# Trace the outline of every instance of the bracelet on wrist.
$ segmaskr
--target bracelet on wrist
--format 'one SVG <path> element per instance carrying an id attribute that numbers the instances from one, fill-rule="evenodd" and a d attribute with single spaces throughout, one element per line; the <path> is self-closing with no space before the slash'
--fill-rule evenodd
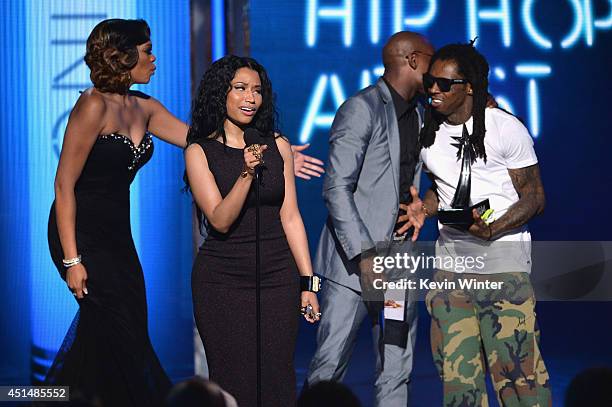
<path id="1" fill-rule="evenodd" d="M 62 262 L 65 268 L 69 268 L 76 265 L 81 263 L 81 255 L 76 255 L 78 256 L 73 258 L 67 259 L 63 259 Z"/>
<path id="2" fill-rule="evenodd" d="M 251 176 L 253 175 L 254 171 L 250 171 L 249 167 L 246 166 L 246 163 L 243 168 L 243 170 L 240 175 L 241 178 L 246 178 L 250 175 Z"/>
<path id="3" fill-rule="evenodd" d="M 307 291 L 316 293 L 320 291 L 321 287 L 321 279 L 317 276 L 300 276 L 300 291 Z"/>

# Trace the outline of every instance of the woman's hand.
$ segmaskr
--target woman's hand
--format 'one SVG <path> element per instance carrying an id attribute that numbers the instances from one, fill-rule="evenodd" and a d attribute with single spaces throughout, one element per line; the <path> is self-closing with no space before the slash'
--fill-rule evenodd
<path id="1" fill-rule="evenodd" d="M 83 264 L 79 263 L 67 269 L 66 276 L 66 282 L 70 290 L 76 298 L 82 299 L 89 293 L 86 286 L 87 276 L 87 272 Z"/>
<path id="2" fill-rule="evenodd" d="M 264 163 L 263 154 L 268 147 L 267 145 L 254 144 L 244 148 L 243 152 L 244 156 L 244 170 L 252 175 L 256 166 Z"/>
<path id="3" fill-rule="evenodd" d="M 312 308 L 312 311 L 304 313 L 304 317 L 308 322 L 313 323 L 318 322 L 321 316 L 318 300 L 316 295 L 314 292 L 306 291 L 301 291 L 301 306 L 304 310 L 309 304 Z"/>

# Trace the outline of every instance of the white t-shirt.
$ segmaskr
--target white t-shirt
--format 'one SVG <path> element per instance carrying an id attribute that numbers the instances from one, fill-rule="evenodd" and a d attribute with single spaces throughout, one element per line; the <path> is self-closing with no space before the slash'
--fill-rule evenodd
<path id="1" fill-rule="evenodd" d="M 519 199 L 507 169 L 517 169 L 534 165 L 538 162 L 533 146 L 533 141 L 527 129 L 517 118 L 499 109 L 486 108 L 485 123 L 486 132 L 484 141 L 487 158 L 486 165 L 482 158 L 478 158 L 471 166 L 471 205 L 488 198 L 493 212 L 492 219 L 498 219 Z M 449 255 L 453 256 L 486 254 L 485 269 L 472 268 L 464 272 L 489 273 L 522 271 L 531 272 L 530 247 L 530 235 L 526 225 L 522 227 L 508 232 L 490 242 L 484 241 L 466 232 L 438 223 L 440 235 L 437 244 L 437 255 Z M 457 158 L 456 140 L 450 137 L 462 137 L 463 125 L 453 125 L 442 123 L 432 146 L 421 149 L 421 158 L 425 166 L 425 170 L 433 175 L 436 181 L 439 203 L 439 208 L 450 208 L 455 193 L 461 170 L 461 160 Z M 473 119 L 471 118 L 465 123 L 469 134 L 473 133 Z"/>

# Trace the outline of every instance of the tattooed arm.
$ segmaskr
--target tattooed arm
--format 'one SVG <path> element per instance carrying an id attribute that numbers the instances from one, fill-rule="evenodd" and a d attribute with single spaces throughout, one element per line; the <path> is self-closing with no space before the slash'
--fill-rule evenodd
<path id="1" fill-rule="evenodd" d="M 508 169 L 509 174 L 515 189 L 519 196 L 519 200 L 509 208 L 507 212 L 500 218 L 491 224 L 491 235 L 494 237 L 502 234 L 509 230 L 519 227 L 527 223 L 533 217 L 543 213 L 545 206 L 545 196 L 538 164 L 518 169 Z"/>

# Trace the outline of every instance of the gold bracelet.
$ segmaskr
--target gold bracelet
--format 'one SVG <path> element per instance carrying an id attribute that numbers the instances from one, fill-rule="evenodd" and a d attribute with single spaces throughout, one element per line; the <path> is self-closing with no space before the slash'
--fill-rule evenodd
<path id="1" fill-rule="evenodd" d="M 240 174 L 241 179 L 242 178 L 246 178 L 250 175 L 253 175 L 253 173 L 249 171 L 248 166 L 247 168 L 246 163 L 243 168 L 243 170 Z"/>

